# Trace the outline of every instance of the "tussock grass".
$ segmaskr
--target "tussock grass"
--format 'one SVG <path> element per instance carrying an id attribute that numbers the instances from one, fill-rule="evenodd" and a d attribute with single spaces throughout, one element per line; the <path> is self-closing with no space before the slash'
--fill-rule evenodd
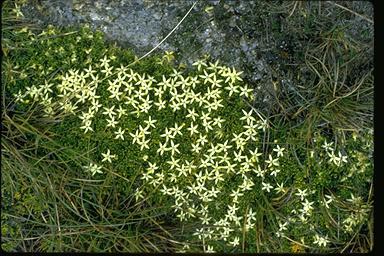
<path id="1" fill-rule="evenodd" d="M 20 35 L 18 31 L 31 26 L 20 17 L 15 15 L 15 4 L 8 0 L 3 5 L 2 25 L 2 49 L 4 53 L 3 65 L 1 106 L 2 104 L 1 175 L 2 209 L 1 213 L 2 229 L 2 249 L 6 251 L 31 252 L 42 251 L 46 252 L 61 251 L 81 252 L 86 251 L 114 252 L 118 251 L 133 252 L 165 252 L 174 250 L 172 238 L 177 232 L 164 227 L 159 217 L 164 215 L 165 211 L 161 207 L 149 205 L 143 200 L 137 202 L 132 200 L 133 195 L 132 186 L 134 179 L 122 190 L 118 188 L 124 178 L 111 169 L 108 176 L 99 180 L 85 178 L 82 174 L 83 166 L 90 162 L 89 155 L 92 151 L 79 151 L 57 143 L 59 139 L 52 128 L 68 116 L 58 109 L 54 109 L 55 115 L 47 116 L 39 104 L 27 104 L 27 107 L 20 108 L 11 94 L 13 86 L 18 84 L 20 72 L 15 66 L 15 52 L 30 48 L 28 41 Z M 65 33 L 61 36 L 71 35 Z"/>
<path id="2" fill-rule="evenodd" d="M 95 138 L 80 131 L 75 119 L 55 108 L 47 115 L 46 106 L 25 101 L 14 102 L 18 91 L 25 91 L 25 87 L 42 84 L 46 81 L 56 82 L 55 78 L 72 68 L 82 70 L 107 55 L 113 64 L 130 63 L 135 59 L 132 53 L 104 43 L 100 34 L 83 28 L 60 30 L 50 27 L 39 35 L 28 36 L 28 30 L 22 31 L 27 24 L 18 17 L 13 4 L 7 0 L 3 15 L 3 50 L 5 54 L 2 82 L 2 248 L 7 251 L 136 252 L 170 252 L 183 250 L 197 252 L 212 250 L 228 252 L 367 252 L 373 248 L 372 130 L 373 104 L 372 46 L 370 40 L 354 40 L 347 32 L 346 27 L 334 22 L 337 16 L 355 17 L 357 12 L 351 12 L 353 5 L 335 9 L 328 3 L 311 4 L 298 1 L 285 2 L 283 6 L 268 2 L 268 12 L 284 15 L 281 25 L 285 28 L 278 37 L 288 36 L 306 46 L 286 52 L 282 56 L 290 56 L 281 63 L 281 69 L 271 70 L 271 98 L 268 111 L 258 111 L 265 107 L 256 102 L 240 101 L 222 113 L 224 117 L 230 116 L 235 125 L 242 114 L 232 112 L 239 107 L 253 108 L 256 119 L 266 119 L 270 126 L 253 146 L 261 148 L 260 163 L 263 171 L 270 172 L 266 161 L 279 144 L 286 150 L 280 161 L 281 172 L 273 177 L 268 173 L 261 178 L 250 177 L 259 183 L 246 196 L 249 201 L 241 202 L 241 222 L 237 246 L 229 246 L 227 241 L 199 239 L 192 235 L 196 228 L 211 228 L 195 221 L 179 222 L 170 208 L 171 201 L 140 180 L 143 172 L 139 150 L 123 151 L 111 134 L 101 130 Z M 164 60 L 173 55 L 168 52 L 166 58 L 149 58 L 136 63 L 135 71 L 153 75 L 158 79 L 171 73 L 172 64 Z M 84 165 L 100 160 L 100 156 L 108 147 L 124 154 L 117 163 L 103 168 L 103 174 L 94 176 L 84 173 Z M 229 197 L 221 196 L 211 217 L 218 220 L 224 212 L 219 206 L 230 202 Z M 156 112 L 157 125 L 163 128 L 175 122 L 174 116 L 163 116 Z M 255 218 L 251 232 L 245 232 L 249 208 L 254 209 Z M 273 191 L 282 183 L 284 187 L 280 192 L 265 191 L 264 181 L 273 181 Z M 236 189 L 234 180 L 226 180 L 223 187 L 226 192 Z M 144 198 L 136 199 L 137 191 L 148 191 Z M 30 63 L 21 56 L 30 56 L 34 63 Z M 103 148 L 97 147 L 99 140 L 104 140 Z M 71 51 L 60 50 L 64 43 Z M 105 121 L 99 118 L 96 122 L 98 126 Z M 108 101 L 105 92 L 101 99 Z M 33 70 L 22 69 L 34 65 Z M 182 114 L 177 121 L 184 122 Z M 127 123 L 139 122 L 137 118 Z M 186 152 L 181 142 L 180 150 Z M 228 138 L 232 134 L 221 133 Z M 146 158 L 155 157 L 154 152 Z M 35 51 L 43 55 L 36 56 Z"/>

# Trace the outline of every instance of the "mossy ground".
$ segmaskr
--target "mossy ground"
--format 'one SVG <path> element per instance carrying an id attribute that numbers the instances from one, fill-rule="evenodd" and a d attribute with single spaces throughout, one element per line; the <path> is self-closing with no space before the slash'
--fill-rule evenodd
<path id="1" fill-rule="evenodd" d="M 362 252 L 370 249 L 372 241 L 370 236 L 372 221 L 370 215 L 372 200 L 371 190 L 373 173 L 372 154 L 372 132 L 368 129 L 348 131 L 316 126 L 323 119 L 314 117 L 315 122 L 297 126 L 297 119 L 289 122 L 284 114 L 269 118 L 270 128 L 259 134 L 258 140 L 247 145 L 244 152 L 258 148 L 262 151 L 261 161 L 263 165 L 277 144 L 285 148 L 285 155 L 279 158 L 281 172 L 276 177 L 269 175 L 268 181 L 284 185 L 284 193 L 268 193 L 262 189 L 262 181 L 254 174 L 255 186 L 238 205 L 244 213 L 250 206 L 256 213 L 255 227 L 249 232 L 238 231 L 236 236 L 240 237 L 240 245 L 234 248 L 222 241 L 206 240 L 203 249 L 200 242 L 194 235 L 197 223 L 179 222 L 172 208 L 174 200 L 150 186 L 144 184 L 140 177 L 148 166 L 143 156 L 148 156 L 149 162 L 156 162 L 161 169 L 166 170 L 170 156 L 162 157 L 157 154 L 157 148 L 151 147 L 142 151 L 138 145 L 133 145 L 129 134 L 148 119 L 148 114 L 128 115 L 120 125 L 127 130 L 124 141 L 116 141 L 114 132 L 104 129 L 107 120 L 100 112 L 94 119 L 94 133 L 85 133 L 79 128 L 82 124 L 78 117 L 70 115 L 51 126 L 52 138 L 60 148 L 70 148 L 79 154 L 84 154 L 88 161 L 100 163 L 103 155 L 108 149 L 118 155 L 118 160 L 105 165 L 104 174 L 93 176 L 80 168 L 85 162 L 67 164 L 74 170 L 65 175 L 67 184 L 60 188 L 65 189 L 78 179 L 88 180 L 83 188 L 88 192 L 81 195 L 83 209 L 91 215 L 92 223 L 104 223 L 107 230 L 118 231 L 108 226 L 108 220 L 121 221 L 126 217 L 120 213 L 123 204 L 134 205 L 133 195 L 137 188 L 143 188 L 146 197 L 137 214 L 137 218 L 147 210 L 161 216 L 156 220 L 168 228 L 177 230 L 174 236 L 184 242 L 190 242 L 191 251 L 207 250 L 206 245 L 212 245 L 214 250 L 222 252 L 283 252 L 299 250 L 310 252 L 332 252 L 355 248 L 359 244 Z M 93 32 L 87 27 L 56 28 L 51 27 L 43 31 L 17 30 L 11 39 L 15 47 L 8 52 L 3 63 L 3 84 L 9 98 L 28 87 L 44 84 L 46 80 L 59 83 L 60 75 L 71 69 L 83 70 L 106 56 L 111 60 L 110 65 L 117 67 L 135 62 L 135 55 L 131 51 L 106 43 L 101 32 Z M 48 204 L 35 193 L 42 195 L 47 190 L 38 188 L 25 188 L 26 182 L 11 188 L 10 169 L 6 169 L 2 181 L 2 213 L 3 235 L 6 239 L 3 250 L 27 250 L 28 245 L 20 245 L 22 240 L 29 237 L 28 232 L 18 236 L 24 224 L 21 220 L 26 217 L 45 222 L 38 216 L 50 211 L 51 207 L 66 201 Z M 135 248 L 134 242 L 125 244 L 123 239 L 119 236 L 120 247 L 113 247 L 113 240 L 101 240 L 111 234 L 106 231 L 98 239 L 95 230 L 75 234 L 79 242 L 74 242 L 71 234 L 61 236 L 53 226 L 61 225 L 53 220 L 49 236 L 42 236 L 42 242 L 34 244 L 34 249 L 51 251 L 72 250 L 78 246 L 89 246 L 77 250 L 104 251 L 128 250 L 139 251 L 144 248 Z M 209 141 L 214 143 L 231 139 L 233 134 L 242 131 L 243 125 L 239 119 L 243 116 L 241 109 L 249 109 L 247 102 L 240 97 L 230 99 L 228 93 L 222 96 L 224 107 L 215 113 L 225 118 L 226 122 L 221 129 L 222 135 L 221 140 L 213 133 L 208 134 Z M 157 81 L 161 81 L 163 75 L 169 77 L 177 66 L 160 56 L 154 56 L 142 60 L 130 67 L 135 73 L 152 75 Z M 186 108 L 175 113 L 168 109 L 167 111 L 150 111 L 152 119 L 158 120 L 151 136 L 151 145 L 157 145 L 165 128 L 186 122 Z M 220 196 L 215 200 L 210 217 L 217 220 L 226 214 L 226 206 L 231 204 L 230 193 L 240 185 L 241 179 L 236 175 L 231 175 L 222 183 Z M 306 221 L 299 220 L 297 213 L 303 206 L 299 196 L 295 195 L 299 189 L 308 191 L 307 200 L 313 203 L 313 211 Z M 334 143 L 334 151 L 348 156 L 347 163 L 338 166 L 328 161 L 329 157 L 323 146 L 325 141 Z M 186 135 L 180 143 L 181 161 L 192 161 L 196 156 L 189 153 L 193 139 Z M 106 79 L 100 85 L 97 92 L 104 107 L 120 104 L 116 99 L 111 100 L 107 91 L 108 84 Z M 314 233 L 327 235 L 329 242 L 326 248 L 313 244 Z M 276 235 L 281 223 L 290 222 L 286 230 L 280 230 L 291 240 Z M 28 110 L 28 104 L 16 104 L 14 112 Z M 39 168 L 31 173 L 33 180 L 40 176 L 46 177 Z M 48 148 L 38 151 L 37 159 L 51 153 Z M 202 73 L 187 69 L 185 75 L 194 76 Z M 127 226 L 128 234 L 134 235 L 135 226 Z M 332 195 L 333 201 L 327 206 L 324 202 L 329 199 L 324 195 Z M 189 183 L 188 179 L 178 181 L 181 187 Z M 331 100 L 325 98 L 325 102 L 318 105 L 320 109 Z M 276 101 L 286 107 L 282 96 Z M 81 221 L 67 224 L 81 227 Z M 340 128 L 348 122 L 340 122 L 335 124 Z M 259 102 L 250 102 L 257 110 Z M 277 112 L 286 109 L 282 107 L 271 110 Z M 29 141 L 35 140 L 36 136 L 30 135 Z M 49 229 L 41 225 L 40 230 Z M 109 216 L 103 216 L 104 209 Z M 197 103 L 191 107 L 199 108 Z M 75 189 L 72 193 L 76 194 L 79 190 Z"/>

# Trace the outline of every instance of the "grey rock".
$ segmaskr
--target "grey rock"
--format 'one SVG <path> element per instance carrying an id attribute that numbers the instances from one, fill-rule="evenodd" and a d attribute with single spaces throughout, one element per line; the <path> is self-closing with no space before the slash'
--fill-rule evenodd
<path id="1" fill-rule="evenodd" d="M 259 1 L 200 1 L 174 33 L 158 48 L 163 51 L 170 50 L 177 52 L 182 62 L 190 64 L 207 53 L 213 58 L 228 66 L 233 66 L 240 70 L 244 70 L 245 78 L 250 82 L 257 82 L 265 78 L 269 71 L 272 64 L 279 65 L 278 55 L 275 51 L 283 50 L 286 40 L 280 40 L 280 45 L 271 45 L 271 34 L 266 35 L 266 31 L 270 32 L 258 18 L 262 12 L 259 8 Z M 138 56 L 143 55 L 157 45 L 177 24 L 193 4 L 193 0 L 168 1 L 132 0 L 46 0 L 41 2 L 44 12 L 40 12 L 33 1 L 23 7 L 28 18 L 42 24 L 54 24 L 62 26 L 84 23 L 89 23 L 93 29 L 99 29 L 105 32 L 107 38 L 116 41 L 133 48 Z M 373 37 L 373 26 L 356 16 L 351 19 L 337 21 L 343 24 L 349 25 L 348 36 L 361 39 Z M 373 8 L 361 2 L 354 1 L 353 5 L 363 15 L 372 17 Z M 213 11 L 209 14 L 204 11 L 206 6 L 213 6 Z"/>

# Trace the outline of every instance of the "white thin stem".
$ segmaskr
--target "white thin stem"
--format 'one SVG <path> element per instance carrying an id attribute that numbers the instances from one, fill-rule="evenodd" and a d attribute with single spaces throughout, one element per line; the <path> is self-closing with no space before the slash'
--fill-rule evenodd
<path id="1" fill-rule="evenodd" d="M 188 11 L 175 27 L 160 41 L 157 45 L 148 52 L 138 59 L 131 64 L 133 64 L 141 60 L 146 57 L 159 47 L 172 33 L 176 30 L 189 14 L 197 3 L 197 2 L 198 1 L 194 2 L 190 9 Z"/>

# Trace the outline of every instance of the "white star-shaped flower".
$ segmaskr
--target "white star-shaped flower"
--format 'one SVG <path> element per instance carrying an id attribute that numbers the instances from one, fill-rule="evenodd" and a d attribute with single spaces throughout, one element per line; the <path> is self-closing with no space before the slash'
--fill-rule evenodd
<path id="1" fill-rule="evenodd" d="M 269 154 L 269 158 L 268 160 L 264 160 L 266 161 L 264 162 L 268 164 L 268 168 L 272 167 L 273 166 L 279 166 L 278 159 L 279 158 L 273 159 L 271 154 Z"/>
<path id="2" fill-rule="evenodd" d="M 148 128 L 151 127 L 155 128 L 157 127 L 153 124 L 158 120 L 152 120 L 151 116 L 149 116 L 148 120 L 143 121 L 146 123 Z"/>
<path id="3" fill-rule="evenodd" d="M 198 125 L 197 123 L 195 127 L 193 124 L 193 121 L 188 129 L 187 127 L 188 132 L 189 131 L 190 131 L 190 135 L 193 136 L 193 134 L 197 133 L 195 134 L 197 134 L 200 132 L 196 129 L 198 129 Z"/>
<path id="4" fill-rule="evenodd" d="M 171 161 L 167 161 L 167 163 L 171 165 L 170 169 L 173 169 L 177 167 L 177 168 L 181 166 L 177 163 L 181 160 L 179 159 L 174 159 L 173 155 L 171 158 Z"/>
<path id="5" fill-rule="evenodd" d="M 190 144 L 192 145 L 192 147 L 191 151 L 197 153 L 199 153 L 201 149 L 201 148 L 198 143 L 194 144 L 195 143 Z"/>
<path id="6" fill-rule="evenodd" d="M 120 127 L 119 126 L 119 130 L 114 132 L 116 134 L 115 139 L 119 139 L 120 138 L 122 140 L 124 140 L 124 136 L 123 135 L 125 131 L 126 130 L 124 130 Z"/>
<path id="7" fill-rule="evenodd" d="M 111 127 L 115 128 L 118 123 L 118 121 L 116 121 L 114 116 L 110 117 L 112 118 L 106 120 L 107 122 L 107 126 L 105 127 Z"/>
<path id="8" fill-rule="evenodd" d="M 168 150 L 167 149 L 166 144 L 166 142 L 162 144 L 163 143 L 159 142 L 159 147 L 157 151 L 157 153 L 160 153 L 158 154 L 163 155 L 164 151 Z"/>
<path id="9" fill-rule="evenodd" d="M 110 108 L 104 107 L 105 112 L 102 112 L 102 114 L 107 115 L 111 118 L 115 116 L 117 114 L 113 111 L 115 107 L 115 105 L 114 105 Z"/>
<path id="10" fill-rule="evenodd" d="M 116 110 L 118 114 L 118 118 L 120 118 L 124 115 L 126 115 L 126 109 L 122 109 L 124 108 L 120 105 L 118 109 Z"/>
<path id="11" fill-rule="evenodd" d="M 168 130 L 167 126 L 165 129 L 165 133 L 160 135 L 160 137 L 165 137 L 166 141 L 166 143 L 169 139 L 173 139 L 174 137 L 172 130 Z"/>
<path id="12" fill-rule="evenodd" d="M 279 184 L 277 182 L 277 186 L 274 190 L 278 193 L 284 193 L 285 191 L 284 185 L 283 182 Z"/>
<path id="13" fill-rule="evenodd" d="M 138 131 L 140 130 L 136 130 L 135 133 L 129 133 L 131 137 L 132 136 L 133 138 L 133 142 L 131 143 L 135 144 L 133 143 L 138 143 L 141 138 L 142 138 L 142 134 Z"/>
<path id="14" fill-rule="evenodd" d="M 255 121 L 255 119 L 252 115 L 253 109 L 251 109 L 248 113 L 244 110 L 242 108 L 242 111 L 244 115 L 244 116 L 239 119 L 242 120 L 246 120 L 246 121 L 248 125 L 252 122 L 250 121 Z"/>
<path id="15" fill-rule="evenodd" d="M 270 185 L 270 183 L 266 183 L 262 182 L 262 190 L 267 190 L 265 191 L 270 192 L 271 189 L 273 189 L 273 186 Z"/>
<path id="16" fill-rule="evenodd" d="M 184 127 L 184 124 L 183 124 L 180 126 L 179 127 L 177 123 L 175 123 L 175 127 L 171 127 L 170 130 L 171 131 L 173 132 L 173 136 L 174 138 L 177 134 L 182 135 L 181 129 Z"/>
<path id="17" fill-rule="evenodd" d="M 298 189 L 298 193 L 297 193 L 294 195 L 300 196 L 300 200 L 303 201 L 306 196 L 308 195 L 307 190 L 308 189 L 300 190 L 302 189 Z"/>
<path id="18" fill-rule="evenodd" d="M 198 71 L 201 71 L 202 67 L 207 67 L 207 65 L 205 61 L 201 60 L 198 60 L 191 65 L 196 66 L 197 66 Z"/>
<path id="19" fill-rule="evenodd" d="M 276 148 L 273 149 L 273 151 L 277 152 L 277 157 L 283 156 L 283 152 L 285 149 L 286 148 L 282 148 L 278 145 L 277 144 Z"/>
<path id="20" fill-rule="evenodd" d="M 171 140 L 171 145 L 169 149 L 171 150 L 172 157 L 175 153 L 175 152 L 180 153 L 180 151 L 178 149 L 179 144 L 174 144 L 173 140 Z"/>
<path id="21" fill-rule="evenodd" d="M 231 242 L 228 243 L 234 247 L 238 246 L 239 244 L 239 237 L 235 237 Z"/>
<path id="22" fill-rule="evenodd" d="M 108 162 L 112 163 L 112 159 L 116 158 L 116 155 L 112 155 L 110 154 L 110 150 L 108 149 L 106 153 L 101 153 L 103 157 L 102 162 L 108 161 Z"/>
<path id="23" fill-rule="evenodd" d="M 194 107 L 192 110 L 188 109 L 187 108 L 188 114 L 187 113 L 186 117 L 190 118 L 194 121 L 196 121 L 196 117 L 200 116 L 196 113 Z"/>
<path id="24" fill-rule="evenodd" d="M 326 247 L 327 245 L 328 242 L 329 244 L 329 240 L 327 238 L 329 237 L 325 236 L 327 237 L 322 237 L 317 234 L 314 237 L 313 245 L 314 244 L 316 244 L 320 246 Z"/>

